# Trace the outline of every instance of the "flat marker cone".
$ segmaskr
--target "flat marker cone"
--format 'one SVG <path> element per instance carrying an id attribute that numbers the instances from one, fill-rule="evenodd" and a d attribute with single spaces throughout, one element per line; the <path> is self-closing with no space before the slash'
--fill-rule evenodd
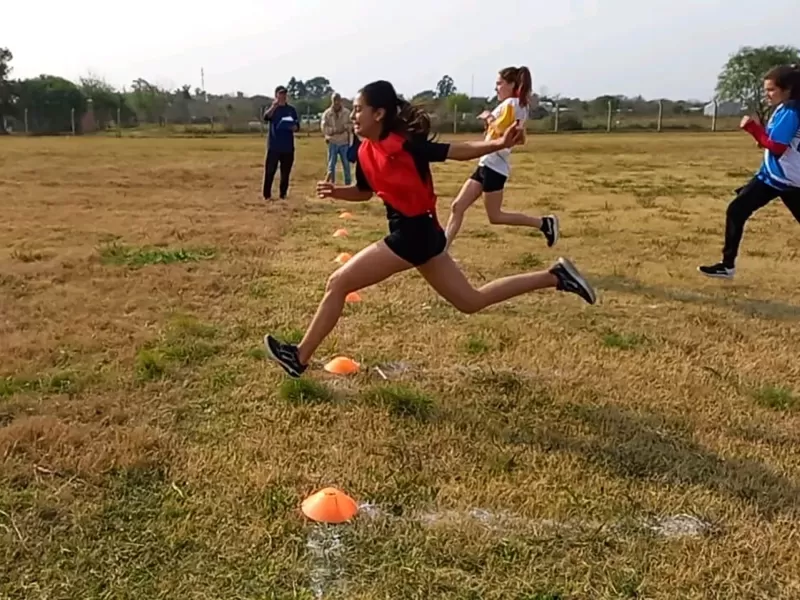
<path id="1" fill-rule="evenodd" d="M 343 265 L 344 264 L 352 258 L 351 254 L 345 252 L 338 255 L 335 260 L 338 264 Z"/>
<path id="2" fill-rule="evenodd" d="M 333 235 L 334 238 L 344 237 L 348 237 L 348 233 L 346 229 L 342 228 L 336 230 Z"/>
<path id="3" fill-rule="evenodd" d="M 359 302 L 362 300 L 360 295 L 356 292 L 352 292 L 346 295 L 345 301 L 350 303 L 355 302 Z"/>
<path id="4" fill-rule="evenodd" d="M 342 212 L 339 216 L 340 219 L 352 219 L 353 217 L 352 213 L 345 211 L 346 212 Z"/>
<path id="5" fill-rule="evenodd" d="M 360 367 L 358 363 L 351 359 L 343 356 L 339 356 L 328 362 L 324 367 L 327 372 L 339 375 L 347 375 L 357 373 Z"/>
<path id="6" fill-rule="evenodd" d="M 358 511 L 358 507 L 355 501 L 345 493 L 335 488 L 327 487 L 313 494 L 304 500 L 301 505 L 301 509 L 304 515 L 310 519 L 319 522 L 335 524 L 346 522 L 356 515 Z"/>

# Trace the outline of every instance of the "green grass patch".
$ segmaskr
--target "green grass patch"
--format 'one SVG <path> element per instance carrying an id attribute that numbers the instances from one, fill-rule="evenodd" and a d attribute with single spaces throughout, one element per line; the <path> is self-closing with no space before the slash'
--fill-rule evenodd
<path id="1" fill-rule="evenodd" d="M 430 396 L 417 390 L 400 385 L 387 385 L 373 388 L 366 393 L 366 399 L 372 403 L 386 407 L 393 416 L 412 418 L 421 421 L 427 421 L 433 416 L 435 408 L 435 402 Z"/>
<path id="2" fill-rule="evenodd" d="M 526 270 L 530 270 L 544 267 L 544 261 L 534 254 L 526 252 L 521 255 L 515 260 L 513 261 L 513 265 L 518 268 Z"/>
<path id="3" fill-rule="evenodd" d="M 195 366 L 203 363 L 220 352 L 223 346 L 215 342 L 218 332 L 215 327 L 201 322 L 190 316 L 179 316 L 173 320 L 160 340 L 141 349 L 137 354 L 135 361 L 135 370 L 138 381 L 146 381 L 160 379 L 172 372 L 177 368 Z"/>
<path id="4" fill-rule="evenodd" d="M 309 378 L 301 378 L 297 379 L 285 379 L 281 384 L 279 390 L 279 396 L 286 401 L 295 404 L 309 404 L 326 403 L 332 401 L 334 397 L 330 389 L 322 383 Z"/>
<path id="5" fill-rule="evenodd" d="M 87 382 L 86 378 L 72 370 L 61 370 L 50 373 L 45 373 L 30 377 L 11 375 L 0 378 L 0 397 L 7 397 L 19 393 L 65 394 L 72 395 L 79 393 Z"/>
<path id="6" fill-rule="evenodd" d="M 475 355 L 479 355 L 487 353 L 491 348 L 489 343 L 481 336 L 473 333 L 468 336 L 465 345 L 465 350 L 468 354 Z"/>
<path id="7" fill-rule="evenodd" d="M 783 386 L 775 386 L 767 385 L 756 390 L 751 394 L 755 400 L 760 406 L 771 409 L 781 411 L 794 410 L 800 407 L 800 398 L 788 388 Z"/>
<path id="8" fill-rule="evenodd" d="M 623 350 L 631 350 L 642 346 L 647 343 L 647 339 L 645 336 L 637 334 L 630 334 L 615 332 L 608 332 L 602 335 L 602 341 L 603 345 L 609 348 L 613 348 Z"/>
<path id="9" fill-rule="evenodd" d="M 178 263 L 194 262 L 213 259 L 218 253 L 215 249 L 206 247 L 194 248 L 165 248 L 152 246 L 134 247 L 114 242 L 103 246 L 98 250 L 102 264 L 128 266 L 134 268 L 138 268 L 149 265 L 160 265 Z"/>

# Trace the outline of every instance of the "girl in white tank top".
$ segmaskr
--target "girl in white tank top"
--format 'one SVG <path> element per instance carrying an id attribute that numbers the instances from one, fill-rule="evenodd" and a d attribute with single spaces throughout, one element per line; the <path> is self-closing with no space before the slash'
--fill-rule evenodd
<path id="1" fill-rule="evenodd" d="M 534 227 L 540 230 L 546 238 L 548 247 L 554 246 L 559 236 L 559 222 L 555 215 L 535 217 L 519 213 L 506 212 L 502 210 L 503 190 L 510 173 L 510 148 L 484 156 L 479 160 L 477 169 L 465 183 L 451 206 L 451 213 L 446 228 L 447 248 L 451 245 L 461 226 L 467 209 L 483 194 L 489 223 Z M 497 96 L 500 103 L 492 112 L 486 111 L 479 116 L 487 125 L 486 139 L 491 139 L 500 136 L 514 121 L 519 122 L 523 129 L 528 116 L 532 86 L 532 79 L 528 67 L 507 67 L 499 72 L 496 83 Z"/>

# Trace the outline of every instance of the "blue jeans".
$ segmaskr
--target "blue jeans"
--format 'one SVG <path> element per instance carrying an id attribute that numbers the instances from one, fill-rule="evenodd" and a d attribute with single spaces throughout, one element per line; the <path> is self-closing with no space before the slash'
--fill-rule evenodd
<path id="1" fill-rule="evenodd" d="M 335 183 L 337 158 L 341 158 L 344 176 L 344 185 L 351 185 L 351 172 L 350 163 L 347 157 L 349 145 L 345 144 L 328 143 L 328 161 L 327 172 L 331 177 L 331 181 Z"/>

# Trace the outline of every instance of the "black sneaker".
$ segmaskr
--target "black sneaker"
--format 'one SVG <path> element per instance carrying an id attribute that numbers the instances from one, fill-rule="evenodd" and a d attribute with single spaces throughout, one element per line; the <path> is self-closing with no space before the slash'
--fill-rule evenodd
<path id="1" fill-rule="evenodd" d="M 722 263 L 717 263 L 717 264 L 706 266 L 699 266 L 697 271 L 709 277 L 727 279 L 733 279 L 735 272 L 735 267 L 728 267 Z"/>
<path id="2" fill-rule="evenodd" d="M 299 362 L 297 346 L 279 341 L 267 334 L 264 338 L 264 342 L 268 355 L 284 369 L 288 375 L 294 378 L 299 378 L 308 367 Z"/>
<path id="3" fill-rule="evenodd" d="M 594 290 L 591 286 L 578 271 L 572 262 L 565 258 L 560 257 L 555 265 L 550 268 L 549 272 L 557 277 L 558 281 L 556 288 L 557 290 L 577 294 L 589 304 L 595 304 L 596 300 L 596 295 Z"/>
<path id="4" fill-rule="evenodd" d="M 540 229 L 546 238 L 548 247 L 555 245 L 559 238 L 559 221 L 557 216 L 553 215 L 542 217 L 542 225 Z"/>

